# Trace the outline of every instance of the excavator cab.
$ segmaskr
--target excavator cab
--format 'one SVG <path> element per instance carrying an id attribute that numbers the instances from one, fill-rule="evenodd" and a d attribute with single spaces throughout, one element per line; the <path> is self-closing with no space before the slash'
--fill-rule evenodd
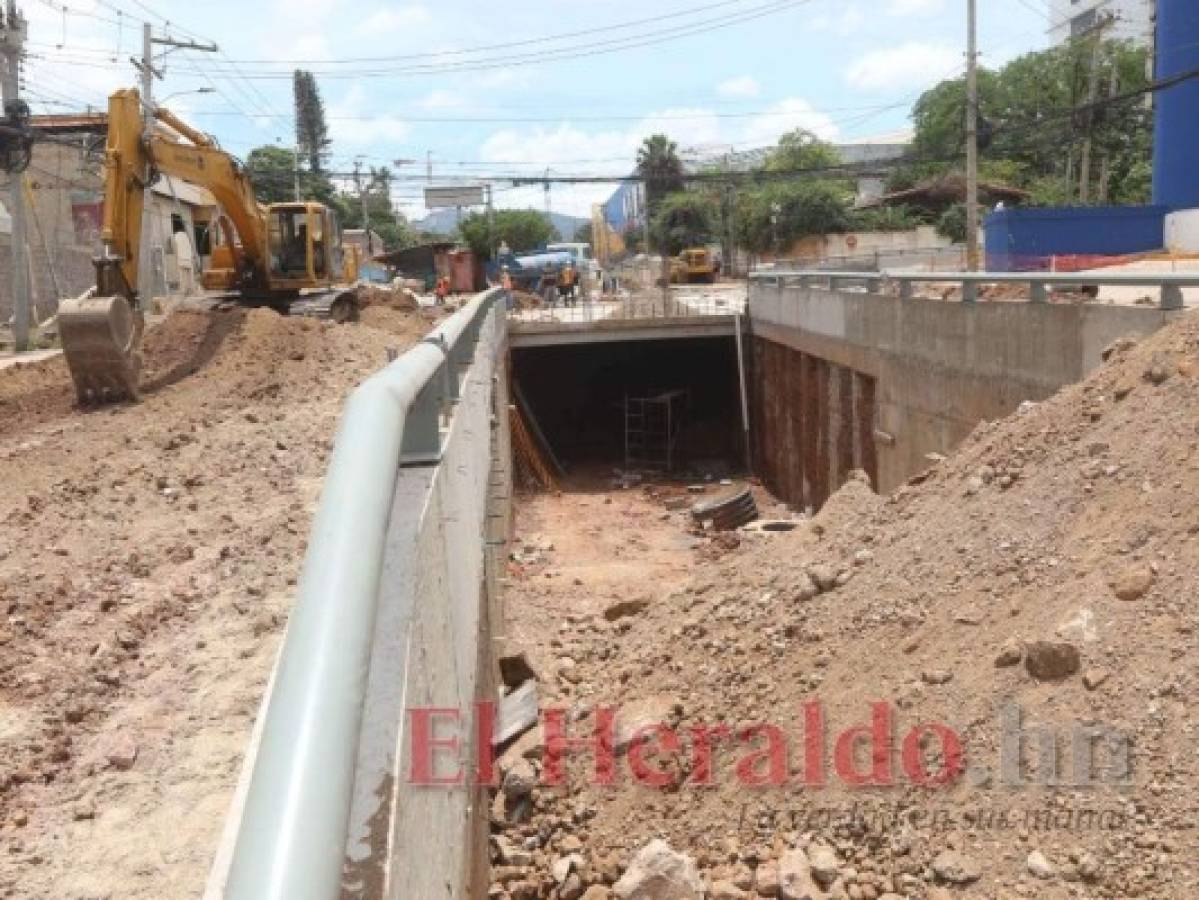
<path id="1" fill-rule="evenodd" d="M 331 258 L 331 235 L 335 231 L 332 211 L 319 204 L 290 203 L 270 205 L 267 213 L 268 229 L 268 249 L 270 286 L 273 291 L 299 290 L 327 286 L 330 282 L 329 273 L 338 271 Z"/>

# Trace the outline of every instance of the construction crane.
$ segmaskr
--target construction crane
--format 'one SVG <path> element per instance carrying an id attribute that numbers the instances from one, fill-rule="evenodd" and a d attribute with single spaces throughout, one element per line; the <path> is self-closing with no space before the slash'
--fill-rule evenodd
<path id="1" fill-rule="evenodd" d="M 137 288 L 146 187 L 165 174 L 208 190 L 220 205 L 219 236 L 214 242 L 210 267 L 201 274 L 205 291 L 218 292 L 202 301 L 214 306 L 228 301 L 329 318 L 337 322 L 357 320 L 357 252 L 342 253 L 340 229 L 333 211 L 315 201 L 261 205 L 241 163 L 218 146 L 212 137 L 193 129 L 165 108 L 154 107 L 152 127 L 145 129 L 139 92 L 128 88 L 110 96 L 104 172 L 104 200 L 100 255 L 95 259 L 96 287 L 83 297 L 61 301 L 57 319 L 62 346 L 81 404 L 137 399 L 141 340 L 149 298 L 139 296 Z"/>

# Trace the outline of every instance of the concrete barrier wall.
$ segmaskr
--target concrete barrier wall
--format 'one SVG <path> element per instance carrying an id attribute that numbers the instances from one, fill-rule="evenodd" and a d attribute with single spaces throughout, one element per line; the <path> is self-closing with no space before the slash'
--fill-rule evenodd
<path id="1" fill-rule="evenodd" d="M 927 466 L 926 454 L 951 452 L 980 421 L 1001 418 L 1015 411 L 1022 401 L 1044 399 L 1066 385 L 1079 381 L 1100 364 L 1103 349 L 1122 335 L 1145 336 L 1166 324 L 1176 313 L 1146 307 L 1009 302 L 965 303 L 894 297 L 754 282 L 750 288 L 749 321 L 754 337 L 873 379 L 878 488 L 887 493 Z M 759 447 L 785 447 L 791 438 L 781 429 L 794 427 L 785 416 L 759 416 L 753 421 Z M 782 457 L 758 462 L 768 472 L 780 473 L 793 463 Z M 753 377 L 756 381 L 773 377 L 758 361 Z M 789 487 L 788 503 L 805 504 L 804 495 Z M 784 485 L 802 484 L 802 477 L 774 475 Z M 777 385 L 757 385 L 763 395 L 777 390 Z M 837 467 L 825 459 L 822 470 L 837 473 Z M 797 393 L 789 402 L 800 406 L 803 401 Z"/>
<path id="2" fill-rule="evenodd" d="M 498 585 L 511 519 L 511 459 L 507 433 L 506 328 L 498 312 L 482 333 L 478 353 L 462 390 L 440 464 L 402 469 L 394 498 L 360 748 L 346 857 L 345 898 L 482 897 L 487 887 L 487 799 L 485 791 L 470 784 L 476 749 L 470 715 L 475 701 L 496 699 L 491 617 L 498 611 Z M 463 717 L 458 731 L 449 721 L 440 723 L 445 732 L 463 736 L 458 758 L 467 781 L 459 787 L 411 785 L 410 711 L 419 707 L 460 710 Z M 441 754 L 439 765 L 452 770 L 454 754 Z"/>

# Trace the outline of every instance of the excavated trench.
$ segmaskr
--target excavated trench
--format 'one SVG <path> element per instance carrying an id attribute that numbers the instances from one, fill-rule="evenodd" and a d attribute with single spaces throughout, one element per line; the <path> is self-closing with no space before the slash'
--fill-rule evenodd
<path id="1" fill-rule="evenodd" d="M 669 468 L 674 472 L 739 470 L 746 467 L 736 346 L 732 337 L 581 344 L 512 349 L 512 378 L 524 412 L 566 468 L 601 465 L 639 467 L 639 462 L 650 459 L 649 469 L 662 469 L 666 435 L 671 435 Z"/>

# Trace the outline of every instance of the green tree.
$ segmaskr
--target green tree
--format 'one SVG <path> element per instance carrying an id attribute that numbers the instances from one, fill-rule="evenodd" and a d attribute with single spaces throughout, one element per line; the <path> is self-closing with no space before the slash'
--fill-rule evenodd
<path id="1" fill-rule="evenodd" d="M 753 190 L 744 192 L 738 205 L 738 233 L 741 245 L 752 252 L 781 251 L 800 238 L 811 235 L 845 232 L 851 225 L 851 196 L 841 183 L 825 180 L 805 180 L 782 183 L 770 183 Z"/>
<path id="2" fill-rule="evenodd" d="M 290 202 L 295 200 L 296 166 L 296 155 L 293 150 L 271 145 L 265 145 L 252 149 L 246 158 L 245 169 L 253 184 L 257 198 L 264 203 Z M 316 173 L 300 170 L 299 175 L 301 200 L 315 200 L 343 211 L 337 200 L 336 190 L 327 175 L 321 171 Z"/>
<path id="3" fill-rule="evenodd" d="M 392 172 L 384 167 L 371 169 L 364 177 L 358 189 L 340 195 L 338 205 L 342 212 L 343 226 L 350 228 L 364 228 L 363 211 L 364 199 L 372 230 L 381 237 L 386 251 L 400 249 L 420 243 L 419 236 L 403 216 L 395 211 L 391 195 Z"/>
<path id="4" fill-rule="evenodd" d="M 927 223 L 927 218 L 914 208 L 902 205 L 898 206 L 887 206 L 851 211 L 851 230 L 863 232 L 903 231 L 914 229 Z"/>
<path id="5" fill-rule="evenodd" d="M 719 210 L 715 199 L 702 193 L 694 191 L 684 191 L 668 195 L 664 198 L 651 225 L 652 234 L 657 248 L 668 255 L 676 255 L 686 248 L 705 245 L 715 238 Z"/>
<path id="6" fill-rule="evenodd" d="M 593 230 L 593 223 L 588 221 L 578 226 L 573 237 L 574 242 L 591 244 L 594 249 Z"/>
<path id="7" fill-rule="evenodd" d="M 648 218 L 650 222 L 654 219 L 665 197 L 684 189 L 684 172 L 677 145 L 664 134 L 655 134 L 645 139 L 637 154 L 636 165 L 638 175 L 644 180 Z"/>
<path id="8" fill-rule="evenodd" d="M 252 183 L 258 200 L 267 204 L 294 200 L 296 156 L 294 151 L 271 145 L 264 145 L 251 150 L 246 160 L 245 166 L 246 172 Z"/>
<path id="9" fill-rule="evenodd" d="M 549 219 L 544 213 L 534 210 L 499 209 L 494 211 L 495 244 L 505 243 L 515 253 L 521 253 L 536 249 L 553 240 L 555 236 L 555 231 Z M 487 260 L 491 258 L 492 235 L 489 216 L 486 212 L 474 211 L 464 217 L 459 226 L 459 235 L 479 259 Z"/>
<path id="10" fill-rule="evenodd" d="M 764 166 L 765 171 L 779 172 L 823 169 L 839 165 L 841 161 L 840 156 L 832 145 L 822 141 L 812 132 L 802 129 L 797 129 L 783 135 L 779 140 L 777 147 L 768 154 Z"/>
<path id="11" fill-rule="evenodd" d="M 959 203 L 951 206 L 942 213 L 937 223 L 937 232 L 944 237 L 956 243 L 964 243 L 967 237 L 967 222 L 965 204 Z"/>
<path id="12" fill-rule="evenodd" d="M 1078 161 L 1083 140 L 1089 135 L 1093 140 L 1092 198 L 1101 198 L 1105 192 L 1115 202 L 1138 203 L 1148 199 L 1147 171 L 1151 154 L 1150 112 L 1140 100 L 1100 106 L 1097 110 L 1085 110 L 1094 49 L 1092 40 L 1084 39 L 1018 57 L 997 71 L 981 70 L 979 111 L 981 116 L 982 176 L 1032 190 L 1035 202 L 1074 202 L 1078 189 Z M 965 147 L 965 79 L 946 80 L 923 94 L 912 109 L 914 128 L 913 154 L 920 161 L 895 173 L 888 182 L 891 190 L 905 189 L 925 179 L 960 170 Z M 1126 42 L 1110 41 L 1100 47 L 1098 78 L 1103 95 L 1146 87 L 1148 51 Z"/>
<path id="13" fill-rule="evenodd" d="M 293 87 L 296 128 L 296 142 L 301 158 L 305 160 L 309 171 L 315 173 L 322 171 L 331 146 L 323 103 L 315 78 L 310 71 L 296 69 L 293 75 Z"/>

